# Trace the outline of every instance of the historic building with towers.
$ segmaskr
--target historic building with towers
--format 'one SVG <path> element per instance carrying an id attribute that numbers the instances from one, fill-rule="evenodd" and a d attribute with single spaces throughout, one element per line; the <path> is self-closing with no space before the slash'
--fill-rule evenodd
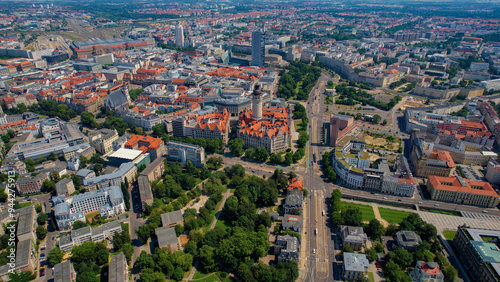
<path id="1" fill-rule="evenodd" d="M 287 109 L 284 107 L 263 107 L 263 94 L 260 85 L 256 85 L 252 97 L 252 110 L 245 109 L 240 115 L 237 133 L 237 137 L 244 140 L 245 148 L 254 147 L 252 148 L 263 147 L 271 154 L 287 150 L 290 144 L 289 117 Z"/>

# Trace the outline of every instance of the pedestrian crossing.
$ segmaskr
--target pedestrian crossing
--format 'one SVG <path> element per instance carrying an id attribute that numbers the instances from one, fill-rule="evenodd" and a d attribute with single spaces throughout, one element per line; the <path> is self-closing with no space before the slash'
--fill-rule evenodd
<path id="1" fill-rule="evenodd" d="M 481 214 L 466 212 L 461 212 L 461 215 L 466 218 L 481 219 L 487 219 L 495 221 L 500 223 L 500 217 L 486 214 Z"/>

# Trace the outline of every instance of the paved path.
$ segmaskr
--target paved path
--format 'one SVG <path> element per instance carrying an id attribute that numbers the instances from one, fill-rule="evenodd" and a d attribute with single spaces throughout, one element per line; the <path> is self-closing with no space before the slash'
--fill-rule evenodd
<path id="1" fill-rule="evenodd" d="M 375 217 L 386 229 L 389 225 L 389 224 L 386 220 L 381 217 L 378 206 L 374 203 L 373 202 L 372 206 Z"/>

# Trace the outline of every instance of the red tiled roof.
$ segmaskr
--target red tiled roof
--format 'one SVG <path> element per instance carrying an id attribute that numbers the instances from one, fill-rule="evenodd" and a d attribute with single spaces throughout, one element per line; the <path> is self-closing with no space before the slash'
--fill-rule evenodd
<path id="1" fill-rule="evenodd" d="M 467 186 L 462 186 L 457 176 L 447 177 L 441 177 L 432 175 L 428 177 L 428 182 L 430 182 L 432 186 L 436 190 L 442 190 L 473 194 L 482 195 L 482 196 L 499 197 L 499 196 L 488 182 L 476 181 L 472 181 L 467 179 L 463 179 Z M 478 188 L 471 188 L 476 187 Z"/>

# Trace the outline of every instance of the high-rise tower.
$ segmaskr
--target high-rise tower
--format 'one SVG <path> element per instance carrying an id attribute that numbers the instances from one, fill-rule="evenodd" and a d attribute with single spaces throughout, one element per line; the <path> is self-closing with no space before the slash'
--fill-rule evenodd
<path id="1" fill-rule="evenodd" d="M 252 66 L 264 67 L 265 53 L 265 41 L 263 32 L 261 30 L 257 30 L 257 31 L 252 32 Z"/>
<path id="2" fill-rule="evenodd" d="M 257 120 L 260 120 L 262 117 L 262 103 L 263 105 L 261 86 L 258 84 L 257 83 L 253 92 L 252 99 L 252 108 L 253 118 Z"/>
<path id="3" fill-rule="evenodd" d="M 175 30 L 176 38 L 176 45 L 182 47 L 184 47 L 184 39 L 183 26 L 181 25 L 177 25 Z"/>

